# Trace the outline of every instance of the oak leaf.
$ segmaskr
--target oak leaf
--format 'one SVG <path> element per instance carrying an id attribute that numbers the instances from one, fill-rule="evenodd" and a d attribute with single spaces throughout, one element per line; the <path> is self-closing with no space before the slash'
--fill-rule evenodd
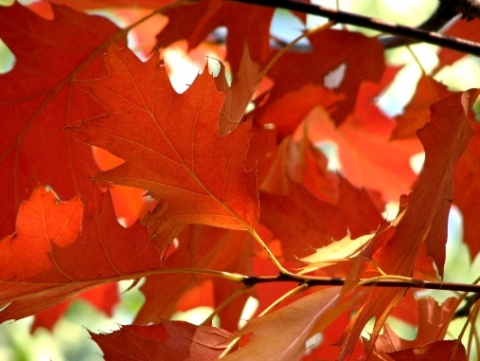
<path id="1" fill-rule="evenodd" d="M 136 360 L 153 361 L 157 360 L 194 361 L 210 361 L 217 360 L 228 344 L 229 333 L 221 329 L 208 326 L 196 326 L 185 322 L 175 321 L 163 321 L 159 323 L 147 326 L 130 325 L 122 326 L 119 330 L 109 334 L 91 334 L 92 339 L 100 346 L 106 360 Z"/>
<path id="2" fill-rule="evenodd" d="M 448 91 L 447 87 L 428 76 L 422 75 L 417 85 L 414 96 L 404 110 L 402 115 L 396 117 L 397 124 L 391 135 L 390 140 L 410 138 L 415 138 L 417 130 L 421 129 L 429 119 L 430 109 L 429 110 L 430 105 L 446 97 L 452 93 Z"/>
<path id="3" fill-rule="evenodd" d="M 35 187 L 39 184 L 47 184 L 54 188 L 61 199 L 69 199 L 78 194 L 88 194 L 90 187 L 89 178 L 99 172 L 92 158 L 90 147 L 76 141 L 63 129 L 101 109 L 80 91 L 71 85 L 71 79 L 97 78 L 106 75 L 105 66 L 96 54 L 100 54 L 107 40 L 119 30 L 106 19 L 87 15 L 62 7 L 54 6 L 55 19 L 47 22 L 17 3 L 10 7 L 0 7 L 0 36 L 17 58 L 13 70 L 0 76 L 0 130 L 2 137 L 0 148 L 0 192 L 2 196 L 2 205 L 0 209 L 0 238 L 14 231 L 15 219 L 20 202 L 29 197 Z"/>
<path id="4" fill-rule="evenodd" d="M 280 137 L 292 133 L 303 118 L 289 119 L 290 111 L 282 114 L 274 112 L 280 119 L 269 116 L 269 109 L 279 106 L 284 109 L 286 105 L 285 100 L 293 101 L 287 106 L 294 110 L 300 103 L 302 111 L 295 109 L 294 115 L 305 116 L 311 109 L 312 103 L 305 99 L 320 100 L 321 106 L 329 106 L 334 123 L 339 126 L 353 110 L 355 99 L 361 83 L 365 81 L 379 82 L 385 66 L 382 45 L 375 39 L 366 37 L 357 33 L 326 29 L 309 36 L 309 40 L 312 46 L 312 51 L 305 53 L 298 53 L 290 52 L 286 53 L 275 63 L 267 74 L 274 82 L 274 86 L 264 107 L 259 110 L 259 120 L 262 124 L 273 123 L 277 126 Z M 287 94 L 301 90 L 302 96 L 293 96 L 283 99 Z M 319 91 L 323 96 L 316 95 Z M 369 53 L 368 58 L 363 55 Z"/>
<path id="5" fill-rule="evenodd" d="M 17 231 L 11 236 L 5 237 L 0 243 L 0 259 L 3 266 L 0 275 L 2 282 L 0 289 L 1 307 L 5 307 L 0 314 L 0 321 L 17 319 L 37 313 L 101 284 L 105 284 L 124 279 L 138 278 L 161 266 L 160 251 L 150 242 L 146 229 L 138 224 L 128 229 L 121 227 L 114 216 L 110 197 L 94 190 L 90 195 L 84 211 L 84 207 L 78 196 L 70 201 L 59 201 L 52 192 L 47 191 L 43 188 L 36 188 L 29 200 L 21 204 L 17 220 Z"/>
<path id="6" fill-rule="evenodd" d="M 180 39 L 186 39 L 190 48 L 195 48 L 214 30 L 223 26 L 227 28 L 227 60 L 230 64 L 233 74 L 237 74 L 240 68 L 243 50 L 246 42 L 250 50 L 250 57 L 256 63 L 264 65 L 270 53 L 270 23 L 275 9 L 264 7 L 218 0 L 203 0 L 172 9 L 164 13 L 169 19 L 169 23 L 157 37 L 159 47 L 165 47 Z"/>
<path id="7" fill-rule="evenodd" d="M 290 260 L 305 256 L 311 253 L 312 248 L 319 248 L 331 243 L 333 239 L 341 240 L 349 231 L 353 238 L 374 232 L 384 221 L 379 211 L 366 191 L 357 189 L 343 178 L 339 176 L 339 197 L 335 204 L 320 201 L 301 185 L 290 181 L 288 195 L 280 196 L 264 192 L 260 193 L 260 202 L 262 210 L 260 217 L 260 222 L 267 227 L 274 233 L 274 237 L 280 240 L 285 258 Z"/>
<path id="8" fill-rule="evenodd" d="M 276 311 L 250 321 L 244 328 L 232 335 L 236 337 L 253 333 L 251 340 L 243 347 L 222 359 L 226 361 L 248 360 L 257 361 L 277 360 L 290 361 L 301 360 L 306 351 L 305 342 L 313 333 L 321 332 L 340 314 L 345 310 L 348 303 L 340 303 L 340 287 L 331 287 L 308 295 Z"/>
<path id="9" fill-rule="evenodd" d="M 470 122 L 476 134 L 471 140 L 467 148 L 456 164 L 453 177 L 454 186 L 453 191 L 453 201 L 459 208 L 462 213 L 464 229 L 463 234 L 464 242 L 468 244 L 471 254 L 472 260 L 480 251 L 480 243 L 478 237 L 480 233 L 480 208 L 477 201 L 480 197 L 480 125 L 475 121 Z"/>
<path id="10" fill-rule="evenodd" d="M 304 118 L 307 125 L 309 139 L 314 144 L 327 141 L 334 142 L 337 147 L 341 174 L 357 187 L 370 189 L 380 192 L 385 201 L 397 201 L 401 195 L 408 193 L 416 177 L 410 166 L 410 158 L 415 154 L 424 150 L 417 139 L 389 140 L 395 125 L 393 121 L 382 113 L 373 102 L 374 98 L 378 96 L 395 73 L 397 69 L 387 69 L 381 82 L 377 84 L 366 82 L 361 85 L 356 102 L 354 113 L 349 115 L 341 125 L 336 127 L 335 122 L 324 108 L 316 107 Z"/>
<path id="11" fill-rule="evenodd" d="M 299 274 L 310 272 L 317 269 L 342 262 L 348 261 L 361 253 L 361 252 L 373 237 L 373 235 L 365 235 L 352 240 L 348 235 L 338 241 L 334 241 L 324 247 L 316 249 L 315 253 L 300 259 L 308 265 L 302 267 Z"/>
<path id="12" fill-rule="evenodd" d="M 34 318 L 34 321 L 31 327 L 32 334 L 37 328 L 42 327 L 52 330 L 56 323 L 63 315 L 75 300 L 81 300 L 89 303 L 97 309 L 102 311 L 109 316 L 112 316 L 113 312 L 113 307 L 119 302 L 119 291 L 117 283 L 108 283 L 87 291 L 76 297 L 63 302 L 36 314 Z"/>
<path id="13" fill-rule="evenodd" d="M 227 135 L 237 127 L 242 120 L 246 111 L 247 107 L 260 80 L 260 65 L 252 61 L 250 57 L 248 46 L 245 45 L 238 71 L 232 83 L 232 86 L 227 89 L 225 99 L 220 114 L 220 118 L 219 131 L 220 135 Z M 225 67 L 221 63 L 221 71 L 217 79 L 225 79 Z"/>
<path id="14" fill-rule="evenodd" d="M 289 182 L 292 181 L 296 183 L 301 184 L 313 195 L 321 201 L 333 204 L 337 202 L 339 195 L 338 175 L 334 172 L 328 171 L 328 159 L 324 154 L 309 141 L 307 137 L 303 137 L 298 141 L 294 141 L 292 136 L 285 137 L 277 148 L 277 153 L 266 176 L 261 185 L 261 190 L 278 195 L 285 196 L 289 194 Z"/>
<path id="15" fill-rule="evenodd" d="M 177 238 L 179 247 L 167 258 L 163 262 L 164 270 L 181 268 L 210 269 L 245 274 L 252 274 L 252 266 L 253 240 L 247 232 L 197 225 L 189 225 Z M 182 311 L 200 306 L 209 306 L 215 309 L 234 292 L 238 290 L 243 286 L 227 280 L 205 275 L 182 273 L 149 276 L 140 289 L 147 299 L 136 317 L 135 324 L 146 324 L 170 318 L 178 309 Z M 230 303 L 219 315 L 222 321 L 222 328 L 229 330 L 236 330 L 240 315 L 249 293 L 245 293 Z M 169 292 L 158 292 L 159 288 Z M 191 297 L 194 291 L 197 297 Z"/>
<path id="16" fill-rule="evenodd" d="M 225 95 L 217 91 L 213 77 L 205 70 L 183 94 L 177 94 L 171 86 L 167 75 L 158 58 L 153 57 L 146 63 L 140 62 L 130 50 L 112 45 L 105 57 L 110 73 L 106 78 L 82 82 L 81 86 L 109 110 L 107 114 L 69 129 L 81 137 L 88 144 L 103 148 L 124 159 L 125 163 L 114 169 L 101 174 L 98 178 L 120 184 L 146 189 L 161 203 L 158 211 L 162 217 L 179 222 L 204 224 L 237 229 L 253 228 L 257 221 L 258 206 L 255 171 L 245 172 L 244 165 L 250 134 L 250 123 L 244 123 L 228 136 L 222 138 L 218 133 L 218 116 Z"/>
<path id="17" fill-rule="evenodd" d="M 480 23 L 477 21 L 470 21 L 461 18 L 457 18 L 455 22 L 448 27 L 443 35 L 464 39 L 474 42 L 480 42 Z M 449 49 L 445 48 L 441 48 L 438 55 L 439 63 L 436 69 L 437 71 L 440 70 L 444 67 L 451 65 L 455 62 L 466 56 L 464 53 Z"/>
<path id="18" fill-rule="evenodd" d="M 411 277 L 421 243 L 425 243 L 427 252 L 434 260 L 440 276 L 443 276 L 447 230 L 447 220 L 452 198 L 452 174 L 455 163 L 467 146 L 474 133 L 465 115 L 478 94 L 478 90 L 472 90 L 453 95 L 436 103 L 431 106 L 431 120 L 417 133 L 425 149 L 426 157 L 424 167 L 417 183 L 412 192 L 408 197 L 408 203 L 393 224 L 395 231 L 392 237 L 374 253 L 373 259 L 384 273 Z M 385 289 L 372 291 L 371 295 L 361 307 L 347 330 L 342 356 L 345 357 L 352 349 L 365 323 L 372 317 L 376 318 L 371 340 L 375 341 L 390 311 L 403 297 L 406 289 Z"/>
<path id="19" fill-rule="evenodd" d="M 459 300 L 452 297 L 446 300 L 440 305 L 432 297 L 422 297 L 416 301 L 419 316 L 418 323 L 418 330 L 415 340 L 405 340 L 396 335 L 388 325 L 385 325 L 385 332 L 377 340 L 374 346 L 374 352 L 387 353 L 418 347 L 435 341 L 444 339 L 452 316 L 459 304 Z M 367 340 L 366 344 L 371 344 Z"/>
<path id="20" fill-rule="evenodd" d="M 394 352 L 387 354 L 395 361 L 428 361 L 432 360 L 445 361 L 467 361 L 467 356 L 465 348 L 459 340 L 439 340 L 427 344 L 404 350 Z"/>

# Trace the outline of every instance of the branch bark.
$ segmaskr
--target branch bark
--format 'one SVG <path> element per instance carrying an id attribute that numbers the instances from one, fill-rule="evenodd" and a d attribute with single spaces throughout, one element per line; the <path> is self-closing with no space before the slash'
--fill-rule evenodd
<path id="1" fill-rule="evenodd" d="M 428 43 L 469 54 L 480 56 L 480 43 L 473 42 L 468 40 L 445 36 L 439 33 L 424 30 L 401 25 L 379 19 L 371 18 L 307 3 L 296 0 L 230 0 L 232 1 L 262 6 L 281 8 L 293 11 L 321 16 L 336 22 L 359 26 L 410 39 L 415 41 Z"/>
<path id="2" fill-rule="evenodd" d="M 445 290 L 463 292 L 468 292 L 480 294 L 480 285 L 476 284 L 470 284 L 447 282 L 433 282 L 420 279 L 410 278 L 405 277 L 405 280 L 393 279 L 388 279 L 388 276 L 383 276 L 370 279 L 360 279 L 360 285 L 367 287 L 382 287 L 390 288 L 394 287 L 403 288 L 429 289 L 436 290 Z M 342 286 L 347 281 L 343 278 L 327 277 L 317 277 L 305 275 L 281 274 L 277 276 L 254 276 L 246 277 L 240 282 L 249 287 L 263 283 L 288 282 L 293 282 L 301 284 L 307 284 L 310 286 Z"/>

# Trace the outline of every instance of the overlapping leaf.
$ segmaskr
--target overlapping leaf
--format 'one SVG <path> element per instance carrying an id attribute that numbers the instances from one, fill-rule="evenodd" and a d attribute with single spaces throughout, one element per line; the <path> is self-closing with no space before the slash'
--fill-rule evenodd
<path id="1" fill-rule="evenodd" d="M 332 287 L 309 295 L 275 312 L 253 320 L 245 327 L 233 335 L 240 336 L 253 333 L 252 339 L 246 346 L 224 358 L 225 361 L 243 360 L 262 361 L 270 360 L 287 361 L 301 360 L 305 353 L 305 341 L 315 332 L 322 332 L 329 324 L 335 318 L 345 310 L 345 304 L 339 303 L 340 288 Z"/>
<path id="2" fill-rule="evenodd" d="M 152 361 L 156 360 L 201 361 L 216 360 L 224 350 L 228 344 L 229 333 L 220 329 L 207 326 L 198 327 L 185 322 L 173 321 L 164 321 L 159 323 L 148 326 L 127 325 L 111 334 L 91 334 L 94 341 L 99 344 L 106 360 L 137 360 Z"/>
<path id="3" fill-rule="evenodd" d="M 246 274 L 252 274 L 251 255 L 253 251 L 253 239 L 245 232 L 234 230 L 228 230 L 212 227 L 193 225 L 185 229 L 178 237 L 179 246 L 171 256 L 163 262 L 164 268 L 180 268 L 184 267 L 200 269 L 209 269 Z M 144 324 L 170 318 L 179 308 L 179 303 L 188 303 L 189 308 L 201 306 L 209 306 L 216 308 L 234 292 L 238 290 L 243 286 L 216 277 L 214 278 L 204 275 L 186 274 L 165 274 L 148 277 L 141 289 L 147 300 L 136 317 L 135 323 Z M 248 293 L 232 301 L 220 314 L 223 328 L 227 330 L 236 330 Z M 158 292 L 159 289 L 168 290 L 168 292 Z M 207 287 L 208 284 L 214 284 L 211 288 Z M 193 292 L 197 297 L 192 296 Z"/>
<path id="4" fill-rule="evenodd" d="M 464 225 L 464 240 L 469 246 L 472 259 L 480 252 L 480 241 L 478 236 L 480 231 L 480 208 L 477 201 L 480 197 L 480 125 L 476 122 L 472 120 L 471 125 L 476 133 L 470 142 L 465 152 L 456 164 L 453 179 L 454 184 L 453 197 L 454 204 L 457 205 L 462 213 Z"/>
<path id="5" fill-rule="evenodd" d="M 273 231 L 275 237 L 280 240 L 284 254 L 287 259 L 293 259 L 310 254 L 313 248 L 319 248 L 330 243 L 334 240 L 341 240 L 349 231 L 353 238 L 374 232 L 383 221 L 380 213 L 366 191 L 355 188 L 343 178 L 339 178 L 339 200 L 334 204 L 320 201 L 299 184 L 289 182 L 289 194 L 284 197 L 262 192 L 260 198 L 262 207 L 269 210 L 261 213 L 260 222 Z"/>
<path id="6" fill-rule="evenodd" d="M 286 53 L 277 61 L 267 75 L 275 82 L 267 102 L 259 111 L 259 121 L 263 124 L 272 123 L 276 125 L 279 136 L 283 137 L 293 132 L 306 114 L 317 104 L 321 104 L 331 110 L 331 117 L 337 125 L 341 124 L 352 111 L 355 105 L 354 100 L 357 94 L 361 82 L 368 80 L 374 82 L 379 81 L 384 70 L 383 55 L 383 49 L 378 41 L 356 33 L 331 30 L 326 30 L 314 34 L 309 37 L 313 50 L 308 53 Z M 304 67 L 300 64 L 311 64 Z M 364 57 L 368 53 L 370 57 Z"/>
<path id="7" fill-rule="evenodd" d="M 397 219 L 394 234 L 373 256 L 374 260 L 386 274 L 411 276 L 421 243 L 425 242 L 428 254 L 433 258 L 440 274 L 443 275 L 447 229 L 447 220 L 452 200 L 452 186 L 453 166 L 467 146 L 474 133 L 466 115 L 478 93 L 477 89 L 453 95 L 432 105 L 431 121 L 417 133 L 424 147 L 426 155 L 425 165 L 416 186 L 409 196 L 406 208 Z M 373 315 L 377 318 L 372 336 L 374 341 L 390 311 L 405 294 L 405 289 L 389 289 L 387 290 L 375 290 L 362 306 L 348 329 L 348 335 L 344 342 L 343 357 L 351 350 L 362 328 Z"/>
<path id="8" fill-rule="evenodd" d="M 14 232 L 15 218 L 20 202 L 28 198 L 37 184 L 47 184 L 53 187 L 61 198 L 68 199 L 78 194 L 87 194 L 90 186 L 88 178 L 98 171 L 92 158 L 90 147 L 72 140 L 70 135 L 62 129 L 75 123 L 79 119 L 87 117 L 100 108 L 77 89 L 72 87 L 70 83 L 73 78 L 94 78 L 106 75 L 105 65 L 94 56 L 101 53 L 101 47 L 118 29 L 105 19 L 78 13 L 72 10 L 54 6 L 56 19 L 49 21 L 40 18 L 19 4 L 8 7 L 0 7 L 0 37 L 17 57 L 14 69 L 8 73 L 0 75 L 0 131 L 2 135 L 0 146 L 0 192 L 2 196 L 0 211 L 0 237 Z"/>
<path id="9" fill-rule="evenodd" d="M 382 113 L 374 103 L 374 98 L 382 92 L 398 70 L 390 67 L 383 75 L 382 81 L 378 85 L 367 81 L 361 85 L 356 102 L 354 113 L 349 115 L 340 126 L 335 127 L 335 122 L 328 111 L 321 107 L 316 107 L 307 115 L 306 120 L 309 140 L 313 143 L 329 141 L 336 144 L 338 151 L 338 157 L 342 173 L 355 187 L 362 187 L 380 192 L 383 197 L 384 201 L 398 201 L 400 196 L 409 192 L 416 177 L 410 166 L 410 158 L 415 154 L 424 150 L 417 139 L 390 140 L 391 136 L 395 126 L 394 122 Z"/>
<path id="10" fill-rule="evenodd" d="M 470 40 L 471 41 L 476 42 L 480 41 L 479 31 L 480 27 L 480 22 L 475 20 L 476 21 L 469 21 L 465 19 L 458 19 L 445 31 L 445 35 L 462 39 Z M 450 65 L 459 60 L 466 55 L 460 52 L 445 48 L 442 48 L 439 53 L 439 64 L 437 70 L 439 70 L 443 67 Z"/>
<path id="11" fill-rule="evenodd" d="M 461 342 L 457 340 L 438 340 L 440 341 L 435 341 L 428 344 L 409 349 L 404 350 L 391 353 L 388 355 L 395 361 L 428 361 L 432 360 L 447 361 L 467 361 L 467 356 L 465 348 Z"/>
<path id="12" fill-rule="evenodd" d="M 146 229 L 138 224 L 128 229 L 121 227 L 114 217 L 110 197 L 94 192 L 90 195 L 85 211 L 79 197 L 60 203 L 53 193 L 38 187 L 27 202 L 21 204 L 17 221 L 17 229 L 14 235 L 5 237 L 0 243 L 0 259 L 3 266 L 0 272 L 0 306 L 5 307 L 0 314 L 0 321 L 20 318 L 34 314 L 44 310 L 95 286 L 117 280 L 140 277 L 152 270 L 159 268 L 161 263 L 159 250 L 150 242 Z"/>
<path id="13" fill-rule="evenodd" d="M 169 17 L 169 23 L 157 38 L 159 47 L 165 47 L 178 40 L 187 39 L 190 48 L 196 47 L 214 30 L 225 25 L 227 29 L 227 60 L 230 64 L 234 74 L 238 73 L 244 47 L 246 43 L 250 50 L 250 55 L 253 61 L 263 65 L 270 54 L 269 39 L 270 22 L 274 11 L 270 8 L 217 0 L 203 0 L 167 11 L 165 15 Z"/>
<path id="14" fill-rule="evenodd" d="M 75 298 L 70 299 L 39 313 L 35 314 L 35 318 L 31 328 L 32 333 L 38 328 L 43 327 L 52 330 L 58 320 L 63 316 L 65 312 L 75 299 L 80 299 L 89 303 L 93 306 L 111 316 L 113 312 L 113 307 L 119 302 L 119 294 L 118 285 L 115 283 L 107 283 L 85 292 Z"/>
<path id="15" fill-rule="evenodd" d="M 440 305 L 433 299 L 429 297 L 424 297 L 417 300 L 419 318 L 417 335 L 415 340 L 408 340 L 402 339 L 397 335 L 393 331 L 387 324 L 384 335 L 380 336 L 374 346 L 374 353 L 390 353 L 402 350 L 410 349 L 431 343 L 435 341 L 444 339 L 451 317 L 460 302 L 455 298 L 450 298 Z"/>
<path id="16" fill-rule="evenodd" d="M 244 123 L 226 138 L 218 134 L 219 111 L 225 95 L 218 92 L 212 76 L 205 71 L 194 82 L 184 94 L 177 94 L 171 86 L 166 73 L 155 56 L 147 63 L 142 63 L 128 50 L 112 45 L 106 58 L 110 74 L 107 78 L 82 83 L 81 86 L 106 107 L 108 114 L 100 118 L 87 121 L 71 130 L 82 136 L 86 143 L 104 148 L 127 161 L 119 167 L 105 173 L 99 178 L 121 184 L 146 189 L 162 204 L 159 212 L 163 217 L 179 222 L 204 224 L 240 229 L 256 226 L 258 207 L 255 172 L 244 171 L 244 163 L 250 135 L 250 124 Z"/>
<path id="17" fill-rule="evenodd" d="M 391 140 L 411 138 L 415 138 L 417 130 L 421 129 L 429 119 L 430 109 L 429 110 L 430 105 L 450 95 L 446 87 L 432 78 L 423 74 L 419 81 L 413 98 L 405 108 L 402 114 L 396 118 L 397 124 L 391 135 Z"/>

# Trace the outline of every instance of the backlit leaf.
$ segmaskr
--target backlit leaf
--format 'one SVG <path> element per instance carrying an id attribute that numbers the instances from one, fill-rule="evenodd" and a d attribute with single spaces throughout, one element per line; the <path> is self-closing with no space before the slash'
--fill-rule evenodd
<path id="1" fill-rule="evenodd" d="M 99 344 L 106 360 L 130 360 L 159 361 L 164 360 L 187 361 L 210 361 L 217 360 L 220 355 L 228 344 L 227 339 L 230 334 L 224 330 L 207 326 L 199 327 L 185 322 L 173 321 L 163 321 L 159 323 L 147 326 L 127 325 L 110 334 L 91 334 L 93 340 Z"/>
<path id="2" fill-rule="evenodd" d="M 250 135 L 250 123 L 243 124 L 227 137 L 221 137 L 218 133 L 219 112 L 225 95 L 217 91 L 212 76 L 205 71 L 194 82 L 185 93 L 179 94 L 174 91 L 159 60 L 154 57 L 146 63 L 141 62 L 128 50 L 112 45 L 106 58 L 110 74 L 107 78 L 81 83 L 83 87 L 108 109 L 108 114 L 85 122 L 81 125 L 70 129 L 82 137 L 86 143 L 104 148 L 124 159 L 125 163 L 114 169 L 104 173 L 98 178 L 120 184 L 146 189 L 161 203 L 159 210 L 161 216 L 178 222 L 207 224 L 228 228 L 242 229 L 256 226 L 258 207 L 255 171 L 244 171 L 244 163 Z"/>

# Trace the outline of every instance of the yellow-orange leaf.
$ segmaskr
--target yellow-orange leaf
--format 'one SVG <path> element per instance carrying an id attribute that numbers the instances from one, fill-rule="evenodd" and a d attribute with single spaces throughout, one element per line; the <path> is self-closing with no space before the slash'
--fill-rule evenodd
<path id="1" fill-rule="evenodd" d="M 348 234 L 341 241 L 335 241 L 324 247 L 316 249 L 315 253 L 301 259 L 303 261 L 308 263 L 308 265 L 302 268 L 301 274 L 310 272 L 320 268 L 328 266 L 339 262 L 346 261 L 359 254 L 367 243 L 372 239 L 373 235 L 365 235 L 352 240 Z"/>

